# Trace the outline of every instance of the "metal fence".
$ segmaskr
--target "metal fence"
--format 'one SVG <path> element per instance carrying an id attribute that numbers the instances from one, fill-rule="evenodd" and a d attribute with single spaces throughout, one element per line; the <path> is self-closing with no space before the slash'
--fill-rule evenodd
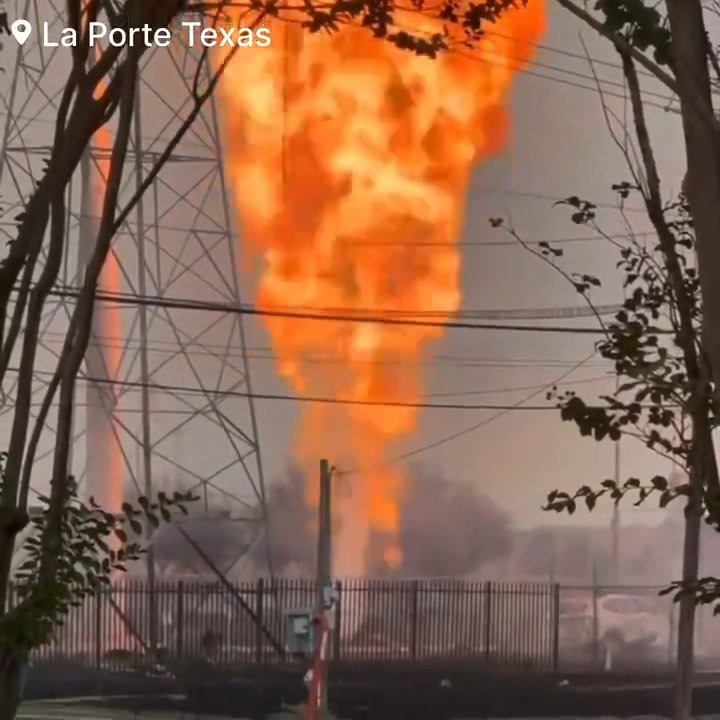
<path id="1" fill-rule="evenodd" d="M 330 651 L 333 661 L 471 662 L 494 667 L 511 667 L 532 670 L 613 669 L 626 662 L 674 664 L 678 607 L 656 587 L 562 587 L 550 584 L 472 582 L 447 580 L 389 581 L 357 580 L 337 583 L 338 604 Z M 261 581 L 232 585 L 198 582 L 156 583 L 152 588 L 145 582 L 120 583 L 72 610 L 52 643 L 35 651 L 35 660 L 61 658 L 96 667 L 151 666 L 162 654 L 174 659 L 202 658 L 218 666 L 272 664 L 286 660 L 286 615 L 289 610 L 310 609 L 316 600 L 316 584 L 311 581 Z M 712 617 L 712 608 L 698 608 L 696 650 L 698 662 L 720 657 L 720 623 Z"/>
<path id="2" fill-rule="evenodd" d="M 559 638 L 558 629 L 559 587 L 550 585 L 423 580 L 402 582 L 358 580 L 337 583 L 338 607 L 331 648 L 334 661 L 398 661 L 469 660 L 497 666 L 549 669 L 558 665 Z M 313 606 L 317 589 L 313 581 L 276 580 L 227 586 L 200 582 L 148 583 L 131 581 L 116 585 L 72 610 L 52 643 L 36 651 L 34 660 L 57 659 L 71 660 L 98 667 L 155 662 L 159 654 L 179 658 L 202 657 L 218 665 L 272 663 L 284 660 L 286 612 Z"/>

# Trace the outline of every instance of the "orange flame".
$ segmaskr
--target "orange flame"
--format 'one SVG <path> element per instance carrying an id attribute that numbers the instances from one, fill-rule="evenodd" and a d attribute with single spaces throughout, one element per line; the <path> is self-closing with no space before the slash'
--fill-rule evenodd
<path id="1" fill-rule="evenodd" d="M 222 85 L 228 173 L 248 243 L 263 259 L 256 304 L 262 309 L 329 310 L 337 314 L 416 315 L 430 311 L 447 319 L 460 307 L 460 257 L 456 242 L 461 229 L 469 173 L 474 162 L 502 147 L 506 137 L 505 106 L 514 71 L 526 65 L 545 26 L 543 0 L 530 0 L 527 8 L 507 11 L 473 50 L 451 51 L 434 60 L 402 51 L 352 26 L 334 34 L 303 35 L 294 25 L 275 22 L 270 48 L 245 48 L 229 67 Z M 392 566 L 402 561 L 397 534 L 404 479 L 401 471 L 383 465 L 391 445 L 416 431 L 417 409 L 363 402 L 414 403 L 423 395 L 423 381 L 416 364 L 425 344 L 442 336 L 441 328 L 343 320 L 324 321 L 270 316 L 264 319 L 284 378 L 299 395 L 332 397 L 341 403 L 305 405 L 296 450 L 315 479 L 318 458 L 368 469 L 350 482 L 350 496 L 338 498 L 341 526 L 335 549 L 336 571 L 354 576 L 367 570 L 367 548 L 374 535 L 381 539 L 383 559 Z M 405 10 L 395 17 L 399 27 L 416 32 L 440 32 L 440 22 Z M 318 354 L 331 363 L 318 363 Z"/>
<path id="2" fill-rule="evenodd" d="M 113 426 L 117 399 L 116 386 L 110 383 L 89 394 L 96 401 L 100 401 L 101 393 L 104 398 L 104 408 L 92 408 L 94 428 L 89 426 L 88 431 L 92 435 L 93 453 L 97 455 L 99 462 L 89 464 L 94 469 L 102 468 L 102 477 L 89 479 L 102 482 L 102 488 L 91 487 L 91 491 L 107 511 L 117 513 L 121 511 L 123 500 L 123 458 Z M 93 137 L 88 176 L 89 217 L 83 219 L 91 229 L 91 242 L 95 244 L 102 214 L 110 165 L 110 155 L 113 142 L 112 131 L 107 124 L 98 129 Z M 119 306 L 109 303 L 98 303 L 94 309 L 93 326 L 93 342 L 98 344 L 96 357 L 100 359 L 101 367 L 91 369 L 111 381 L 116 380 L 120 371 L 121 357 L 120 341 L 122 329 Z M 106 258 L 99 279 L 99 288 L 101 292 L 117 296 L 121 291 L 121 274 L 117 256 L 111 251 Z M 96 91 L 97 96 L 104 91 L 105 87 L 102 82 Z M 96 47 L 96 62 L 101 56 L 101 49 Z"/>
<path id="3" fill-rule="evenodd" d="M 121 361 L 121 350 L 122 326 L 119 306 L 111 303 L 99 303 L 95 309 L 94 322 L 97 333 L 96 340 L 100 344 L 105 372 L 110 383 L 100 390 L 111 398 L 108 402 L 108 415 L 102 420 L 103 428 L 102 448 L 98 448 L 106 463 L 105 476 L 106 483 L 103 506 L 110 512 L 120 513 L 124 499 L 124 488 L 123 477 L 124 465 L 118 439 L 113 428 L 117 399 L 116 386 L 111 382 L 118 379 Z M 112 146 L 112 136 L 110 131 L 105 125 L 96 134 L 94 138 L 95 150 L 107 155 L 96 160 L 97 167 L 93 186 L 95 213 L 101 218 L 109 166 L 109 153 Z M 119 264 L 115 254 L 111 252 L 106 258 L 99 280 L 100 292 L 113 296 L 121 293 L 121 276 Z"/>

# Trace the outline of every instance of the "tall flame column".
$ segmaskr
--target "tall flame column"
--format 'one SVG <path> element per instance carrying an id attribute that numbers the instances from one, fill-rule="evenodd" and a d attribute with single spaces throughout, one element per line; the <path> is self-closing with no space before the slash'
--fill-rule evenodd
<path id="1" fill-rule="evenodd" d="M 402 560 L 398 542 L 399 514 L 405 483 L 403 473 L 385 463 L 395 444 L 417 431 L 417 404 L 426 389 L 418 361 L 428 344 L 443 337 L 442 326 L 406 326 L 363 320 L 361 316 L 452 317 L 461 304 L 460 253 L 456 242 L 462 229 L 467 184 L 473 164 L 503 147 L 507 133 L 506 106 L 514 72 L 528 63 L 545 23 L 543 0 L 529 0 L 527 7 L 507 11 L 471 50 L 462 45 L 463 29 L 453 28 L 459 50 L 431 59 L 403 51 L 351 25 L 330 34 L 305 35 L 290 23 L 274 23 L 271 48 L 244 48 L 242 61 L 229 66 L 222 90 L 229 172 L 246 239 L 263 259 L 256 304 L 270 313 L 264 319 L 284 378 L 295 392 L 306 397 L 330 396 L 331 404 L 305 404 L 295 450 L 313 479 L 315 463 L 334 447 L 337 465 L 365 468 L 339 503 L 337 566 L 342 575 L 364 574 L 375 560 L 396 567 Z M 397 11 L 397 29 L 430 34 L 443 31 L 444 23 L 417 12 Z M 322 312 L 355 317 L 349 320 L 302 319 L 272 314 L 272 309 Z M 330 359 L 330 365 L 311 362 L 318 356 Z"/>

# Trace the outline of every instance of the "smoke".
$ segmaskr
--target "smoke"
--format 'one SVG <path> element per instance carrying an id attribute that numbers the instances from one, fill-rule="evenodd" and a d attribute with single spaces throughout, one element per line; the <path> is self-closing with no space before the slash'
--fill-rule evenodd
<path id="1" fill-rule="evenodd" d="M 180 520 L 183 530 L 202 550 L 220 571 L 227 572 L 251 549 L 257 533 L 257 522 L 233 519 L 232 514 L 218 499 L 207 503 L 192 503 L 188 506 L 189 516 Z M 212 572 L 206 563 L 173 523 L 164 523 L 158 529 L 151 540 L 156 564 L 161 574 L 197 575 L 206 576 Z M 162 486 L 185 491 L 181 483 L 161 482 Z"/>
<path id="2" fill-rule="evenodd" d="M 283 477 L 271 484 L 267 492 L 266 501 L 270 524 L 269 528 L 272 558 L 275 571 L 282 573 L 288 570 L 294 564 L 307 573 L 314 568 L 316 513 L 306 504 L 306 480 L 303 472 L 295 465 L 289 465 Z M 267 549 L 263 543 L 259 543 L 252 549 L 252 557 L 258 565 L 264 566 L 267 556 Z"/>
<path id="3" fill-rule="evenodd" d="M 441 472 L 417 465 L 409 469 L 407 493 L 400 507 L 399 540 L 403 559 L 400 566 L 391 570 L 382 561 L 383 538 L 377 536 L 370 545 L 370 571 L 375 575 L 391 574 L 395 577 L 458 577 L 476 572 L 489 562 L 510 556 L 513 549 L 513 532 L 510 518 L 491 499 L 475 490 L 471 485 L 450 480 Z M 268 493 L 268 510 L 271 521 L 272 555 L 276 570 L 282 573 L 293 565 L 306 574 L 313 571 L 316 547 L 316 511 L 306 505 L 306 478 L 299 468 L 291 465 L 283 478 L 272 485 Z M 262 563 L 265 549 L 258 547 L 253 550 L 254 557 Z M 343 494 L 342 483 L 335 482 L 335 496 Z M 361 477 L 353 478 L 350 487 L 362 481 Z M 335 522 L 335 533 L 339 531 L 339 522 Z"/>
<path id="4" fill-rule="evenodd" d="M 408 493 L 402 507 L 400 526 L 400 540 L 403 552 L 402 573 L 407 576 L 454 577 L 464 576 L 476 572 L 489 562 L 509 556 L 513 548 L 513 534 L 510 517 L 505 513 L 488 497 L 479 493 L 469 484 L 450 480 L 442 472 L 417 465 L 411 469 Z"/>

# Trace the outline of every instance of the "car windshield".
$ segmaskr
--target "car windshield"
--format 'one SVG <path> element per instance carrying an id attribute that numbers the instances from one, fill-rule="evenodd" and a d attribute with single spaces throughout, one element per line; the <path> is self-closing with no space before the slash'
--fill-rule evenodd
<path id="1" fill-rule="evenodd" d="M 590 606 L 588 602 L 577 599 L 561 600 L 559 607 L 559 612 L 561 616 L 585 615 L 589 610 Z"/>
<path id="2" fill-rule="evenodd" d="M 603 599 L 601 603 L 603 608 L 610 612 L 626 615 L 655 612 L 656 610 L 655 604 L 649 598 L 637 597 L 612 597 Z"/>

